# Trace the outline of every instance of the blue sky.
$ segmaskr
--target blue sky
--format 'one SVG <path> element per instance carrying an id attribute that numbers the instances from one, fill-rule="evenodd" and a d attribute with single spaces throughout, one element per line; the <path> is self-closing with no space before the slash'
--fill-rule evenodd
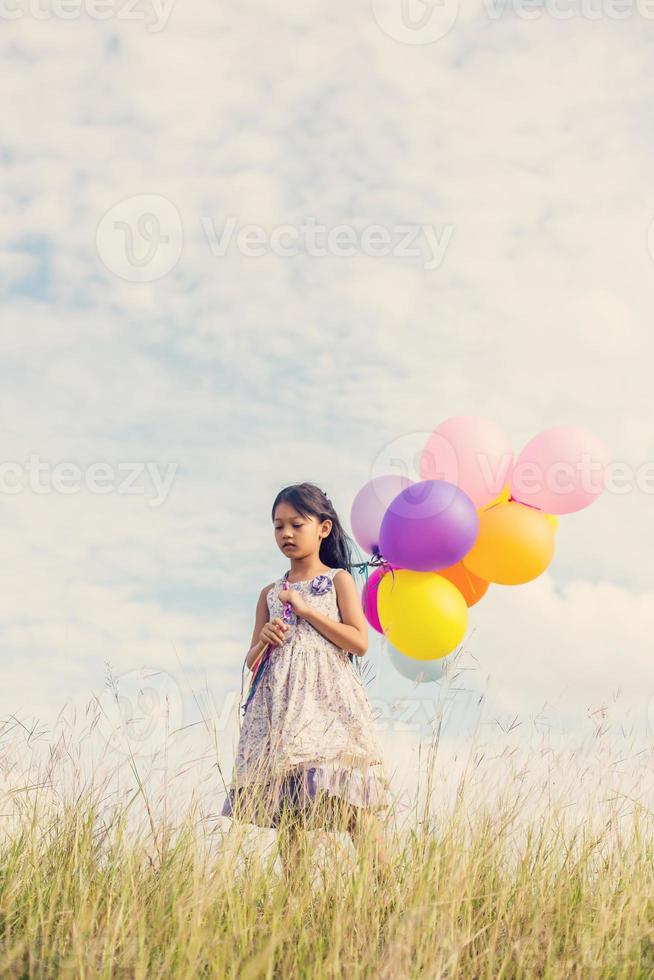
<path id="1" fill-rule="evenodd" d="M 653 260 L 647 241 L 654 210 L 651 164 L 654 28 L 644 16 L 557 19 L 547 4 L 535 20 L 514 4 L 494 19 L 483 4 L 461 7 L 449 31 L 429 44 L 394 36 L 392 6 L 263 3 L 167 5 L 165 22 L 121 17 L 36 20 L 30 13 L 3 23 L 4 111 L 1 125 L 0 252 L 3 460 L 21 464 L 33 453 L 49 463 L 174 466 L 173 488 L 155 508 L 145 482 L 142 493 L 3 493 L 2 714 L 54 722 L 61 707 L 103 690 L 106 660 L 118 674 L 148 665 L 185 681 L 185 718 L 194 719 L 193 686 L 207 683 L 218 706 L 238 686 L 259 590 L 288 567 L 274 543 L 269 509 L 280 486 L 307 479 L 327 490 L 348 529 L 351 502 L 391 444 L 407 445 L 451 415 L 484 414 L 508 430 L 517 451 L 538 430 L 560 424 L 585 425 L 599 435 L 616 459 L 635 469 L 653 458 L 651 399 Z M 537 713 L 546 700 L 551 718 L 583 730 L 591 706 L 615 697 L 645 733 L 652 688 L 649 639 L 654 620 L 651 493 L 606 493 L 593 507 L 562 520 L 553 565 L 540 579 L 517 589 L 494 588 L 471 614 L 470 667 L 455 715 L 475 718 L 480 693 L 490 717 Z M 312 255 L 304 239 L 298 255 L 250 255 L 232 243 L 223 256 L 212 254 L 205 227 L 220 231 L 230 216 L 242 227 L 299 229 L 310 218 L 328 228 L 383 226 L 396 243 L 400 226 L 427 225 L 446 247 L 437 268 L 426 268 L 428 239 L 416 236 L 417 254 Z M 135 243 L 146 255 L 149 235 L 166 238 L 158 258 L 172 267 L 149 282 L 125 278 L 124 238 L 102 219 L 130 224 L 145 197 L 160 224 Z M 389 665 L 371 631 L 372 695 L 385 703 L 417 694 Z M 439 698 L 435 684 L 417 697 Z"/>

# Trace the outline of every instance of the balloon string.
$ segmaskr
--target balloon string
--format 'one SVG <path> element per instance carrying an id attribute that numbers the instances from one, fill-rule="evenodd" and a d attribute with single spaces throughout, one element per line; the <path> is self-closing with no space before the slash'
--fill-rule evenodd
<path id="1" fill-rule="evenodd" d="M 532 505 L 523 501 L 517 499 L 510 495 L 507 502 L 517 502 L 524 506 L 527 506 L 540 511 L 543 509 L 536 506 L 537 505 Z"/>
<path id="2" fill-rule="evenodd" d="M 472 579 L 469 571 L 461 559 L 460 564 L 463 570 L 467 583 L 468 587 L 474 596 L 476 596 L 478 590 L 475 584 Z"/>
<path id="3" fill-rule="evenodd" d="M 359 574 L 363 575 L 367 575 L 367 567 L 390 567 L 390 563 L 385 560 L 379 552 L 375 552 L 370 561 L 355 563 L 351 563 L 351 568 L 355 568 L 359 569 Z"/>
<path id="4" fill-rule="evenodd" d="M 542 509 L 536 506 L 520 500 L 510 495 L 507 501 L 498 501 L 490 505 L 481 508 L 482 512 L 487 512 L 489 510 L 506 502 L 516 502 L 524 506 L 530 507 L 537 510 L 542 511 Z"/>
<path id="5" fill-rule="evenodd" d="M 360 574 L 366 576 L 366 586 L 368 583 L 368 567 L 374 567 L 387 568 L 390 572 L 394 584 L 394 570 L 390 563 L 385 559 L 377 549 L 374 548 L 371 560 L 359 563 L 351 563 L 351 569 L 358 569 Z"/>

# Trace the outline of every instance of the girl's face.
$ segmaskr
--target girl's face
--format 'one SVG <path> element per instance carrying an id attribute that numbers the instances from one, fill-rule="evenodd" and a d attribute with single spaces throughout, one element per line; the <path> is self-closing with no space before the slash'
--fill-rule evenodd
<path id="1" fill-rule="evenodd" d="M 304 516 L 298 513 L 293 506 L 286 502 L 282 502 L 275 508 L 274 529 L 276 541 L 281 551 L 289 557 L 302 558 L 318 553 L 322 539 L 328 535 L 331 529 L 332 523 L 328 518 L 321 522 L 314 515 Z"/>

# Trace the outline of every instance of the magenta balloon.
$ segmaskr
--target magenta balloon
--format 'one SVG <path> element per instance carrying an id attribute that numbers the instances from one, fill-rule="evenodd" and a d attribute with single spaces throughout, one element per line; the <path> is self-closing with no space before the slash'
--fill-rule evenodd
<path id="1" fill-rule="evenodd" d="M 361 599 L 364 613 L 369 624 L 378 632 L 383 635 L 384 631 L 378 616 L 377 601 L 377 596 L 379 584 L 384 574 L 388 573 L 388 568 L 384 568 L 378 567 L 369 575 L 367 583 L 363 587 Z"/>
<path id="2" fill-rule="evenodd" d="M 466 493 L 447 481 L 427 480 L 416 483 L 402 491 L 390 504 L 382 521 L 380 535 L 380 547 L 383 557 L 392 564 L 416 571 L 435 571 L 456 563 L 470 550 L 477 537 L 479 520 L 476 508 Z"/>
<path id="3" fill-rule="evenodd" d="M 379 539 L 381 523 L 388 506 L 395 497 L 404 489 L 411 486 L 413 481 L 407 477 L 396 475 L 383 475 L 375 478 L 363 486 L 357 494 L 352 504 L 350 520 L 353 534 L 357 542 L 364 551 L 371 554 L 379 550 Z"/>
<path id="4" fill-rule="evenodd" d="M 377 609 L 377 594 L 379 583 L 382 577 L 382 570 L 378 567 L 369 577 L 367 582 L 363 587 L 361 599 L 364 613 L 369 624 L 379 633 L 383 635 L 383 629 L 380 622 Z"/>

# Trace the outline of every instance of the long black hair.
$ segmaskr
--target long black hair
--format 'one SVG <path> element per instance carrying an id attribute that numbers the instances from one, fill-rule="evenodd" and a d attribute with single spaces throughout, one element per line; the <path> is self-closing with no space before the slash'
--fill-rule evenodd
<path id="1" fill-rule="evenodd" d="M 315 516 L 319 521 L 330 520 L 333 524 L 330 533 L 322 539 L 319 551 L 319 556 L 322 562 L 332 568 L 342 568 L 351 573 L 353 569 L 351 540 L 344 530 L 331 501 L 323 491 L 312 483 L 304 482 L 303 483 L 290 485 L 279 491 L 273 503 L 271 515 L 274 523 L 276 506 L 283 502 L 290 503 L 301 516 Z M 348 652 L 348 656 L 352 664 L 356 663 L 359 673 L 361 673 L 359 658 Z"/>

